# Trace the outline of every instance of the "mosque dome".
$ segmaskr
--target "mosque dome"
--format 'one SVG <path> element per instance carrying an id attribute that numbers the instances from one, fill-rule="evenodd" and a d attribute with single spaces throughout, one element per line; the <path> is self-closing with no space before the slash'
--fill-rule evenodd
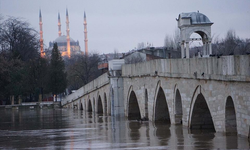
<path id="1" fill-rule="evenodd" d="M 58 36 L 60 37 L 56 38 L 54 42 L 59 43 L 57 44 L 62 43 L 63 43 L 67 42 L 67 38 L 66 35 L 61 35 L 63 36 Z M 70 38 L 70 42 L 76 42 L 71 38 Z"/>
<path id="2" fill-rule="evenodd" d="M 191 21 L 191 24 L 197 25 L 198 24 L 213 24 L 206 15 L 203 14 L 198 12 L 192 12 L 188 13 L 182 13 L 179 15 L 179 19 L 189 19 L 190 17 Z"/>

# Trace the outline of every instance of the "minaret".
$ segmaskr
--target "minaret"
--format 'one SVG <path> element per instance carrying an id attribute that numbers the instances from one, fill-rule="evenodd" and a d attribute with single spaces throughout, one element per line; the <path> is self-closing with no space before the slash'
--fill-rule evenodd
<path id="1" fill-rule="evenodd" d="M 39 18 L 40 32 L 40 56 L 43 57 L 45 56 L 45 54 L 43 46 L 43 36 L 42 23 L 43 25 L 42 21 L 41 8 L 39 11 Z"/>
<path id="2" fill-rule="evenodd" d="M 88 55 L 88 45 L 87 32 L 87 24 L 85 10 L 84 13 L 84 34 L 85 48 L 85 55 Z"/>
<path id="3" fill-rule="evenodd" d="M 60 13 L 58 13 L 58 32 L 59 38 L 61 35 L 61 24 L 60 17 Z"/>
<path id="4" fill-rule="evenodd" d="M 70 38 L 69 31 L 70 33 L 69 26 L 69 20 L 68 11 L 66 8 L 66 25 L 67 39 L 67 53 L 69 58 L 71 56 L 70 45 Z"/>

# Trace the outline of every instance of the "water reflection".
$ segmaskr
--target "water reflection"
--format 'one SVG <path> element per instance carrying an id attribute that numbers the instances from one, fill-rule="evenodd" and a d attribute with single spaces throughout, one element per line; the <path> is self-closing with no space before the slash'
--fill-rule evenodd
<path id="1" fill-rule="evenodd" d="M 196 133 L 192 135 L 193 140 L 194 138 L 194 143 L 195 149 L 200 149 L 202 148 L 209 149 L 213 148 L 213 143 L 212 141 L 215 136 L 212 131 L 212 133 L 210 132 L 211 133 L 207 132 L 209 133 L 204 132 L 206 133 L 202 132 L 194 132 Z"/>
<path id="2" fill-rule="evenodd" d="M 167 145 L 169 139 L 171 135 L 169 128 L 170 128 L 170 124 L 162 122 L 156 122 L 154 123 L 155 129 L 155 134 L 159 140 L 159 145 Z"/>
<path id="3" fill-rule="evenodd" d="M 177 138 L 176 143 L 177 148 L 175 149 L 180 150 L 184 150 L 184 142 L 183 129 L 182 125 L 174 125 L 176 126 L 171 126 L 170 130 L 176 132 L 174 133 L 176 136 L 176 140 Z"/>
<path id="4" fill-rule="evenodd" d="M 24 111 L 18 110 L 0 110 L 1 115 L 0 124 L 1 129 L 0 144 L 0 149 L 7 148 L 11 148 L 9 149 L 15 148 L 40 147 L 46 147 L 47 143 L 54 140 L 57 140 L 56 137 L 60 137 L 60 140 L 66 140 L 65 136 L 63 136 L 63 129 L 66 125 L 61 120 L 63 116 L 62 110 L 54 111 L 50 112 L 42 110 L 39 111 L 35 110 Z M 53 129 L 58 127 L 58 131 L 56 133 Z M 62 142 L 59 146 L 65 146 Z M 54 116 L 59 116 L 55 119 Z"/>
<path id="5" fill-rule="evenodd" d="M 130 121 L 132 122 L 128 122 L 130 131 L 129 133 L 131 140 L 135 141 L 135 142 L 139 140 L 140 138 L 140 133 L 139 129 L 141 128 L 141 123 L 136 121 Z"/>
<path id="6" fill-rule="evenodd" d="M 225 135 L 218 133 L 210 132 L 207 130 L 193 130 L 191 131 L 181 125 L 172 125 L 164 123 L 160 123 L 129 121 L 125 118 L 119 119 L 104 115 L 97 114 L 90 112 L 62 109 L 26 110 L 0 110 L 0 149 L 27 149 L 31 148 L 36 149 L 128 149 L 132 148 L 145 149 L 176 149 L 180 150 L 187 149 L 249 149 L 249 143 L 246 138 L 238 137 L 235 135 Z"/>

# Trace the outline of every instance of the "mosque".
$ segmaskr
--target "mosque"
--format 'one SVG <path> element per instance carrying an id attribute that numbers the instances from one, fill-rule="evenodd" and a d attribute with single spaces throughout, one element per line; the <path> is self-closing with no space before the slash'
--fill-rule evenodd
<path id="1" fill-rule="evenodd" d="M 70 36 L 69 22 L 69 18 L 68 11 L 66 8 L 66 31 L 67 35 L 62 35 L 61 28 L 61 24 L 60 13 L 58 13 L 58 36 L 54 41 L 50 42 L 49 43 L 49 48 L 45 50 L 44 49 L 43 37 L 42 22 L 42 16 L 41 11 L 40 9 L 39 16 L 40 34 L 40 49 L 41 57 L 45 57 L 45 55 L 50 55 L 53 48 L 54 43 L 57 43 L 58 47 L 58 49 L 63 57 L 69 57 L 69 58 L 73 55 L 79 54 L 83 54 L 80 47 L 78 39 L 77 41 L 73 40 Z M 85 50 L 85 55 L 88 55 L 88 47 L 87 30 L 87 26 L 86 15 L 84 11 L 84 32 Z"/>

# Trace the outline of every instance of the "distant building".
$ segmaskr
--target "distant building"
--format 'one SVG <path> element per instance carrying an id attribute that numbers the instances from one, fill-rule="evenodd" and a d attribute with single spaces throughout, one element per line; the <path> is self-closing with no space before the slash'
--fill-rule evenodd
<path id="1" fill-rule="evenodd" d="M 58 49 L 60 52 L 62 56 L 67 56 L 67 37 L 64 35 L 62 35 L 55 39 L 55 41 L 51 42 L 49 42 L 49 49 L 47 50 L 51 51 L 53 48 L 53 44 L 56 43 L 57 43 L 58 47 Z M 80 54 L 82 53 L 79 43 L 79 41 L 76 41 L 71 38 L 70 39 L 70 55 Z"/>
<path id="2" fill-rule="evenodd" d="M 53 48 L 54 43 L 57 43 L 58 47 L 58 49 L 60 52 L 62 56 L 66 56 L 70 58 L 73 55 L 79 54 L 83 54 L 83 53 L 79 44 L 79 43 L 78 39 L 77 41 L 73 40 L 70 36 L 69 22 L 69 18 L 68 11 L 66 8 L 66 35 L 62 35 L 61 28 L 61 21 L 59 12 L 58 14 L 58 39 L 57 37 L 54 41 L 50 41 L 49 44 L 49 48 L 47 48 L 44 52 L 43 47 L 43 39 L 42 22 L 42 18 L 41 11 L 40 9 L 39 16 L 40 34 L 40 42 L 41 48 L 40 53 L 41 51 L 41 56 L 45 55 L 50 56 Z M 87 26 L 86 15 L 84 11 L 84 25 L 85 49 L 85 53 L 87 56 L 88 52 L 88 47 L 87 30 Z"/>
<path id="3" fill-rule="evenodd" d="M 98 63 L 98 68 L 100 71 L 101 69 L 103 73 L 106 72 L 107 72 L 108 68 L 108 61 L 115 59 L 119 59 L 123 57 L 123 54 L 121 53 L 110 53 L 108 54 L 104 54 L 100 55 L 101 61 L 102 62 Z"/>
<path id="4" fill-rule="evenodd" d="M 125 64 L 132 64 L 142 62 L 149 61 L 155 59 L 162 59 L 162 57 L 156 56 L 142 52 L 137 51 L 132 53 L 131 53 L 125 56 L 124 55 Z"/>
<path id="5" fill-rule="evenodd" d="M 168 59 L 175 58 L 181 58 L 181 54 L 180 50 L 174 49 L 171 47 L 145 47 L 147 48 L 143 48 L 136 51 L 139 52 L 147 54 L 154 56 L 155 56 L 159 57 L 163 59 L 164 58 Z"/>
<path id="6" fill-rule="evenodd" d="M 123 58 L 125 59 L 125 63 L 128 64 L 135 63 L 152 60 L 155 59 L 167 59 L 180 58 L 181 56 L 181 52 L 172 48 L 164 47 L 148 47 L 137 50 L 134 50 L 127 53 Z"/>
<path id="7" fill-rule="evenodd" d="M 98 69 L 101 70 L 103 71 L 101 72 L 106 72 L 108 69 L 108 61 L 112 60 L 113 59 L 123 59 L 125 60 L 125 64 L 129 64 L 148 61 L 155 59 L 168 59 L 181 58 L 181 54 L 180 50 L 174 50 L 173 48 L 163 47 L 147 47 L 145 48 L 141 48 L 143 49 L 129 51 L 129 52 L 125 54 L 126 53 L 120 54 L 122 53 L 110 54 L 104 54 L 100 56 L 102 61 L 98 64 Z"/>

